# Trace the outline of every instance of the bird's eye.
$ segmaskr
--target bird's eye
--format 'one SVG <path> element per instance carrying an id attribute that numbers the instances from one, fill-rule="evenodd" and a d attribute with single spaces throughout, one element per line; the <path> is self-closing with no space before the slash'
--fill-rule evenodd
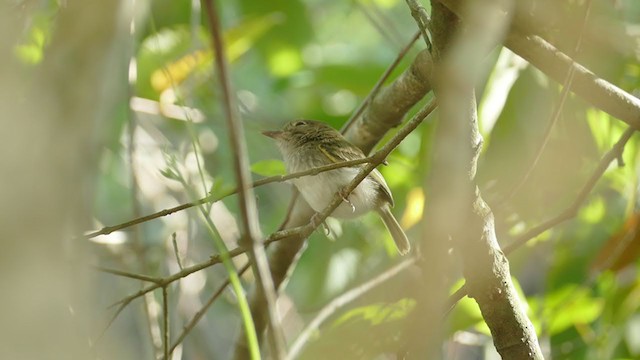
<path id="1" fill-rule="evenodd" d="M 306 125 L 306 122 L 304 121 L 296 121 L 293 125 L 296 127 Z"/>

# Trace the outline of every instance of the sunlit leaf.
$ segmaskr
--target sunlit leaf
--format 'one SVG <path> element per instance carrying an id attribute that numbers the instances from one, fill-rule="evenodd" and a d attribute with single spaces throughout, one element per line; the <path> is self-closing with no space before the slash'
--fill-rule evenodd
<path id="1" fill-rule="evenodd" d="M 236 188 L 234 185 L 224 181 L 221 177 L 216 177 L 213 182 L 213 184 L 210 190 L 209 189 L 209 194 L 213 196 L 214 197 L 219 197 L 224 196 L 230 193 Z"/>
<path id="2" fill-rule="evenodd" d="M 540 322 L 535 325 L 538 332 L 544 329 L 546 333 L 553 335 L 561 332 L 573 326 L 591 323 L 599 317 L 604 305 L 604 300 L 592 297 L 589 289 L 576 285 L 571 284 L 542 297 L 537 297 L 529 300 L 533 313 L 541 313 Z"/>
<path id="3" fill-rule="evenodd" d="M 57 11 L 57 5 L 52 2 L 48 5 L 49 9 L 40 13 L 36 13 L 31 20 L 30 27 L 25 33 L 24 39 L 20 43 L 15 46 L 14 51 L 18 58 L 25 63 L 33 65 L 41 62 L 44 56 L 45 47 L 49 41 L 52 33 L 54 15 Z"/>
<path id="4" fill-rule="evenodd" d="M 415 300 L 406 298 L 393 303 L 378 303 L 352 309 L 334 321 L 332 325 L 320 330 L 320 336 L 309 344 L 301 357 L 305 359 L 326 359 L 330 358 L 345 359 L 371 359 L 382 353 L 397 351 L 401 345 L 402 337 L 400 336 L 406 326 L 405 320 L 415 307 Z M 345 346 L 345 341 L 348 341 L 348 346 Z"/>
<path id="5" fill-rule="evenodd" d="M 482 320 L 482 316 L 479 308 L 476 302 L 472 299 L 466 296 L 458 302 L 447 317 L 448 333 L 450 335 L 460 330 L 465 330 L 472 326 L 479 324 Z M 465 283 L 462 279 L 452 286 L 451 294 L 458 289 Z"/>
<path id="6" fill-rule="evenodd" d="M 592 224 L 602 220 L 605 214 L 606 210 L 604 200 L 600 197 L 596 197 L 586 205 L 580 212 L 580 216 L 584 221 Z"/>
<path id="7" fill-rule="evenodd" d="M 407 203 L 405 211 L 401 219 L 400 223 L 404 229 L 408 229 L 416 224 L 422 217 L 424 209 L 425 201 L 425 196 L 423 191 L 421 187 L 416 187 L 411 189 L 407 195 Z"/>
<path id="8" fill-rule="evenodd" d="M 354 309 L 346 313 L 335 321 L 332 325 L 335 327 L 343 325 L 348 322 L 353 321 L 364 321 L 368 322 L 372 325 L 378 325 L 388 321 L 392 321 L 405 318 L 410 311 L 415 307 L 415 300 L 406 298 L 390 304 L 382 303 L 374 304 Z"/>
<path id="9" fill-rule="evenodd" d="M 143 41 L 138 57 L 138 79 L 140 95 L 154 99 L 164 90 L 179 85 L 195 72 L 200 71 L 210 71 L 213 57 L 210 47 L 208 28 L 200 27 L 196 34 L 192 34 L 191 28 L 185 25 L 179 25 L 169 28 L 165 28 L 150 36 Z M 225 32 L 226 55 L 229 62 L 233 62 L 248 51 L 258 39 L 281 19 L 275 13 L 260 17 L 248 17 Z"/>
<path id="10" fill-rule="evenodd" d="M 271 176 L 282 175 L 286 174 L 286 170 L 284 162 L 280 160 L 270 159 L 269 160 L 265 160 L 257 162 L 251 165 L 251 171 L 259 175 L 267 177 Z"/>

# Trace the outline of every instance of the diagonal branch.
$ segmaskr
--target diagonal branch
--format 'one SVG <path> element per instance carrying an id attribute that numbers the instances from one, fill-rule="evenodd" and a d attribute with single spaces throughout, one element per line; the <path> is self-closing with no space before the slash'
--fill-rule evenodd
<path id="1" fill-rule="evenodd" d="M 505 201 L 510 200 L 528 180 L 539 162 L 551 136 L 552 131 L 558 121 L 572 85 L 576 69 L 574 60 L 571 65 L 562 84 L 563 88 L 559 99 L 548 123 L 542 140 L 534 156 L 532 163 L 522 177 L 509 192 L 505 198 Z M 588 0 L 586 4 L 586 8 L 581 28 L 572 54 L 571 59 L 575 58 L 579 52 L 583 41 L 583 36 L 588 23 L 592 1 Z"/>
<path id="2" fill-rule="evenodd" d="M 109 269 L 100 269 L 102 270 L 117 275 L 135 278 L 144 277 L 155 283 L 145 287 L 138 291 L 114 303 L 110 307 L 120 304 L 127 303 L 147 293 L 155 290 L 161 287 L 188 276 L 193 273 L 223 262 L 223 256 L 220 254 L 215 254 L 207 261 L 190 266 L 172 275 L 162 278 L 153 278 L 142 275 L 135 275 L 131 276 L 131 274 L 117 270 Z M 307 226 L 288 229 L 276 232 L 265 238 L 264 243 L 265 245 L 282 240 L 297 237 L 301 234 L 306 234 L 314 231 Z M 245 247 L 240 246 L 230 251 L 225 255 L 231 258 L 244 254 L 248 251 Z"/>
<path id="3" fill-rule="evenodd" d="M 230 280 L 227 278 L 218 288 L 211 296 L 204 305 L 200 308 L 189 322 L 185 325 L 181 334 L 177 338 L 171 346 L 169 350 L 169 355 L 171 355 L 176 348 L 181 344 L 186 337 L 191 331 L 198 323 L 205 314 L 210 307 L 219 297 L 230 283 Z M 250 268 L 250 264 L 248 263 L 238 270 L 238 275 L 240 276 Z"/>
<path id="4" fill-rule="evenodd" d="M 344 125 L 341 130 L 342 134 L 348 132 L 350 128 L 353 124 L 370 104 L 372 99 L 375 99 L 382 86 L 396 67 L 398 66 L 400 62 L 406 55 L 420 36 L 420 32 L 418 30 L 413 36 L 409 42 L 402 48 L 392 63 L 387 68 L 377 81 L 372 89 L 367 96 L 361 103 Z"/>
<path id="5" fill-rule="evenodd" d="M 570 68 L 574 68 L 575 74 L 570 90 L 597 108 L 637 129 L 640 129 L 640 100 L 614 85 L 598 76 L 566 55 L 541 37 L 533 35 L 525 35 L 517 26 L 523 24 L 515 23 L 516 27 L 511 29 L 503 44 L 512 51 L 526 60 L 554 80 L 561 83 L 566 75 Z M 465 21 L 470 15 L 463 5 L 461 0 L 437 0 Z M 518 18 L 520 22 L 526 20 Z"/>
<path id="6" fill-rule="evenodd" d="M 374 288 L 382 284 L 396 276 L 416 262 L 416 258 L 412 257 L 404 260 L 388 269 L 375 277 L 356 287 L 347 291 L 333 299 L 323 307 L 309 323 L 305 327 L 290 347 L 289 354 L 289 359 L 295 359 L 300 353 L 313 334 L 320 326 L 323 322 L 341 308 L 360 297 Z"/>
<path id="7" fill-rule="evenodd" d="M 244 235 L 240 238 L 250 248 L 249 257 L 257 283 L 257 290 L 263 293 L 266 300 L 269 319 L 268 326 L 271 355 L 276 359 L 281 359 L 285 357 L 286 353 L 282 331 L 276 305 L 277 296 L 269 268 L 267 257 L 264 246 L 260 241 L 262 238 L 255 199 L 251 186 L 247 148 L 244 136 L 244 129 L 239 115 L 227 69 L 227 61 L 223 42 L 220 22 L 214 0 L 209 0 L 204 2 L 209 22 L 215 59 L 214 63 L 219 77 L 223 96 L 223 107 L 225 111 L 234 155 L 234 168 L 238 185 L 241 217 Z"/>
<path id="8" fill-rule="evenodd" d="M 440 118 L 431 151 L 433 160 L 429 187 L 433 193 L 427 220 L 434 227 L 428 241 L 445 242 L 451 237 L 455 251 L 459 255 L 470 296 L 474 298 L 491 333 L 496 350 L 505 359 L 543 359 L 534 328 L 523 308 L 511 279 L 509 265 L 498 243 L 491 209 L 483 200 L 476 185 L 476 171 L 483 140 L 478 128 L 474 87 L 482 66 L 475 58 L 488 52 L 504 36 L 509 20 L 496 1 L 483 2 L 465 1 L 470 8 L 467 28 L 462 29 L 459 18 L 437 1 L 432 0 L 433 18 L 430 31 L 433 35 L 434 60 L 438 66 L 434 83 L 434 90 L 441 105 L 439 114 Z M 439 338 L 440 334 L 427 334 L 428 329 L 415 335 L 411 343 L 412 350 L 422 349 L 425 342 L 433 342 L 432 337 Z M 433 320 L 431 309 L 424 309 L 420 319 L 423 328 L 438 327 L 438 323 L 428 322 Z M 431 345 L 429 356 L 437 355 L 439 342 Z M 423 274 L 428 277 L 431 264 L 424 263 Z M 428 295 L 423 292 L 418 302 L 423 303 Z M 439 311 L 446 302 L 437 303 Z"/>
<path id="9" fill-rule="evenodd" d="M 107 235 L 113 232 L 127 228 L 149 221 L 200 205 L 208 203 L 214 203 L 239 192 L 237 187 L 221 195 L 217 196 L 211 195 L 197 200 L 166 209 L 147 215 L 116 225 L 104 227 L 101 229 L 90 233 L 83 236 L 83 238 L 88 239 L 101 235 Z M 273 183 L 286 181 L 306 176 L 316 175 L 320 173 L 344 167 L 348 167 L 365 163 L 372 161 L 372 156 L 366 158 L 347 161 L 321 166 L 311 169 L 290 174 L 273 176 L 258 180 L 251 184 L 252 187 L 257 187 Z"/>
<path id="10" fill-rule="evenodd" d="M 603 156 L 598 165 L 573 202 L 563 211 L 552 218 L 532 228 L 526 232 L 516 237 L 512 242 L 505 246 L 503 250 L 506 256 L 510 254 L 524 245 L 529 241 L 546 231 L 576 216 L 579 210 L 584 204 L 588 196 L 611 163 L 622 155 L 626 144 L 634 133 L 634 129 L 629 126 L 621 136 L 617 143 Z M 448 314 L 458 302 L 466 295 L 468 290 L 465 283 L 453 294 L 449 298 L 447 302 Z"/>

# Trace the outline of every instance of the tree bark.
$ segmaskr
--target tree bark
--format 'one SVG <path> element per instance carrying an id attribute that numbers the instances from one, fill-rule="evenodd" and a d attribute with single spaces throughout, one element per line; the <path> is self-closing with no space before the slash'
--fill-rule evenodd
<path id="1" fill-rule="evenodd" d="M 481 197 L 475 182 L 477 163 L 482 145 L 482 138 L 478 130 L 474 87 L 480 66 L 479 61 L 505 32 L 508 22 L 491 2 L 482 2 L 474 7 L 474 17 L 466 23 L 470 26 L 463 31 L 456 16 L 440 3 L 434 0 L 432 4 L 432 24 L 435 70 L 434 90 L 440 106 L 440 110 L 433 150 L 432 178 L 429 185 L 433 198 L 428 206 L 437 208 L 439 216 L 437 223 L 448 228 L 447 233 L 451 236 L 455 253 L 461 257 L 464 275 L 469 289 L 469 296 L 475 299 L 492 334 L 495 346 L 503 359 L 543 359 L 535 332 L 521 305 L 510 277 L 508 262 L 497 242 L 491 210 Z M 429 239 L 429 241 L 441 241 L 445 239 Z"/>

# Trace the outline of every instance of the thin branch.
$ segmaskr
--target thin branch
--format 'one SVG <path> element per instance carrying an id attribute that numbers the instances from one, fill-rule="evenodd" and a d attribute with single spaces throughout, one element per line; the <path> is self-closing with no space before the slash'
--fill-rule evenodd
<path id="1" fill-rule="evenodd" d="M 507 195 L 505 201 L 510 200 L 520 189 L 530 177 L 537 165 L 546 147 L 551 136 L 552 130 L 559 119 L 565 103 L 573 83 L 574 76 L 576 71 L 576 64 L 574 59 L 579 52 L 582 44 L 584 34 L 588 21 L 591 9 L 592 1 L 588 0 L 586 4 L 585 14 L 575 47 L 572 54 L 570 54 L 571 64 L 563 82 L 563 88 L 560 97 L 559 102 L 557 103 L 545 130 L 545 133 L 532 162 L 525 173 Z"/>
<path id="2" fill-rule="evenodd" d="M 533 35 L 526 35 L 513 27 L 505 40 L 504 45 L 512 51 L 539 69 L 548 76 L 558 82 L 562 82 L 570 67 L 575 67 L 575 78 L 570 89 L 576 94 L 595 107 L 622 121 L 635 128 L 640 130 L 640 100 L 595 74 L 575 61 L 541 37 Z M 463 19 L 469 14 L 464 13 L 461 0 L 437 0 Z"/>
<path id="3" fill-rule="evenodd" d="M 221 254 L 211 255 L 210 260 L 187 267 L 180 271 L 172 275 L 160 279 L 152 285 L 147 286 L 139 291 L 124 298 L 109 306 L 111 307 L 129 302 L 149 292 L 183 278 L 193 273 L 220 263 L 224 260 Z M 303 226 L 301 227 L 293 228 L 275 232 L 265 239 L 264 243 L 269 244 L 273 242 L 298 236 L 309 233 L 313 231 L 309 226 Z M 240 246 L 227 252 L 227 257 L 232 258 L 244 254 L 248 250 L 244 247 Z"/>
<path id="4" fill-rule="evenodd" d="M 418 53 L 409 67 L 404 71 L 391 83 L 384 87 L 379 89 L 375 96 L 370 98 L 368 103 L 361 116 L 355 119 L 353 123 L 344 134 L 351 143 L 358 147 L 366 154 L 370 153 L 375 146 L 390 129 L 401 125 L 406 115 L 431 89 L 431 75 L 433 68 L 432 57 L 428 50 L 424 49 Z"/>
<path id="5" fill-rule="evenodd" d="M 163 311 L 163 355 L 165 360 L 169 360 L 169 322 L 168 301 L 167 286 L 163 286 L 162 289 Z"/>
<path id="6" fill-rule="evenodd" d="M 271 274 L 267 257 L 262 239 L 255 197 L 251 185 L 251 176 L 249 170 L 249 162 L 244 133 L 244 128 L 237 108 L 227 67 L 227 61 L 222 36 L 222 29 L 216 5 L 214 0 L 206 0 L 205 6 L 212 37 L 212 47 L 215 58 L 214 65 L 220 80 L 223 96 L 223 107 L 225 111 L 231 140 L 231 145 L 234 155 L 234 167 L 238 189 L 241 216 L 244 235 L 241 239 L 249 248 L 249 258 L 254 273 L 258 291 L 262 292 L 266 302 L 269 321 L 267 323 L 269 344 L 271 352 L 271 356 L 278 360 L 286 357 L 286 349 L 277 307 L 277 295 Z"/>
<path id="7" fill-rule="evenodd" d="M 554 217 L 518 236 L 509 244 L 505 246 L 503 250 L 506 256 L 508 255 L 539 235 L 548 230 L 576 216 L 576 215 L 597 183 L 611 163 L 622 156 L 625 146 L 635 131 L 632 127 L 628 127 L 614 146 L 603 156 L 598 165 L 571 205 Z M 467 291 L 466 284 L 463 284 L 455 293 L 450 296 L 447 302 L 448 314 L 463 297 L 467 295 Z"/>
<path id="8" fill-rule="evenodd" d="M 393 278 L 416 262 L 416 258 L 412 257 L 401 262 L 386 270 L 377 276 L 358 286 L 343 293 L 333 299 L 320 310 L 316 315 L 305 327 L 290 347 L 289 354 L 289 359 L 294 359 L 298 356 L 313 334 L 325 320 L 335 313 L 341 308 L 378 286 Z"/>
<path id="9" fill-rule="evenodd" d="M 353 1 L 356 6 L 373 26 L 377 31 L 379 33 L 392 45 L 395 47 L 397 46 L 399 42 L 398 38 L 392 35 L 397 35 L 397 33 L 392 34 L 379 20 L 375 18 L 374 13 L 370 12 L 366 5 L 362 4 L 360 0 L 355 0 Z"/>
<path id="10" fill-rule="evenodd" d="M 367 1 L 365 6 L 368 6 L 371 11 L 380 21 L 388 30 L 395 38 L 397 43 L 402 43 L 404 33 L 399 30 L 393 20 L 389 15 L 389 12 L 381 9 L 379 5 L 376 1 Z"/>
<path id="11" fill-rule="evenodd" d="M 406 55 L 420 36 L 420 32 L 418 30 L 413 36 L 407 44 L 400 51 L 392 63 L 387 68 L 378 80 L 372 89 L 356 110 L 342 128 L 341 133 L 346 133 L 358 117 L 362 114 L 365 109 L 376 96 L 384 83 Z"/>
<path id="12" fill-rule="evenodd" d="M 127 228 L 162 217 L 167 216 L 180 211 L 211 202 L 212 203 L 219 201 L 238 192 L 237 187 L 219 196 L 211 195 L 198 200 L 186 203 L 167 209 L 163 210 L 144 216 L 116 225 L 104 227 L 101 229 L 82 236 L 83 238 L 88 239 L 101 235 L 107 235 L 113 232 Z M 306 176 L 316 175 L 320 173 L 344 167 L 348 167 L 361 164 L 372 161 L 373 156 L 365 158 L 353 160 L 332 164 L 326 165 L 303 171 L 286 175 L 278 175 L 269 177 L 255 181 L 251 186 L 256 187 L 278 182 L 282 182 Z"/>
<path id="13" fill-rule="evenodd" d="M 610 163 L 614 161 L 621 156 L 626 144 L 634 133 L 635 129 L 628 127 L 614 146 L 603 157 L 589 179 L 583 187 L 573 203 L 564 211 L 554 218 L 547 221 L 531 229 L 518 237 L 504 248 L 505 254 L 510 254 L 511 252 L 525 244 L 529 240 L 539 235 L 545 231 L 575 216 L 580 208 L 586 200 L 588 196 L 595 186 L 597 182 L 603 175 Z"/>
<path id="14" fill-rule="evenodd" d="M 406 0 L 406 2 L 411 11 L 411 15 L 415 20 L 421 33 L 426 45 L 428 50 L 431 51 L 432 47 L 428 31 L 429 25 L 430 20 L 425 8 L 415 0 Z"/>
<path id="15" fill-rule="evenodd" d="M 140 274 L 132 273 L 120 270 L 103 267 L 99 266 L 95 266 L 96 269 L 102 272 L 108 273 L 119 276 L 143 281 L 150 282 L 157 284 L 160 284 L 164 281 L 160 278 L 153 277 Z"/>
<path id="16" fill-rule="evenodd" d="M 106 323 L 105 325 L 100 332 L 95 338 L 92 343 L 92 346 L 95 346 L 100 340 L 115 321 L 120 314 L 131 302 L 133 298 L 129 300 L 121 303 Z"/>
<path id="17" fill-rule="evenodd" d="M 172 237 L 172 244 L 174 253 L 178 266 L 180 270 L 183 270 L 183 266 L 181 261 L 178 249 L 176 237 L 176 234 L 177 233 L 173 232 Z"/>
<path id="18" fill-rule="evenodd" d="M 218 298 L 224 291 L 226 287 L 230 284 L 230 280 L 227 278 L 218 288 L 207 301 L 196 313 L 193 317 L 184 327 L 182 332 L 175 341 L 171 347 L 169 351 L 170 356 L 176 348 L 181 344 L 186 337 L 195 327 L 210 307 Z M 249 268 L 251 264 L 247 263 L 242 268 L 238 270 L 238 275 L 240 276 L 246 272 Z"/>

